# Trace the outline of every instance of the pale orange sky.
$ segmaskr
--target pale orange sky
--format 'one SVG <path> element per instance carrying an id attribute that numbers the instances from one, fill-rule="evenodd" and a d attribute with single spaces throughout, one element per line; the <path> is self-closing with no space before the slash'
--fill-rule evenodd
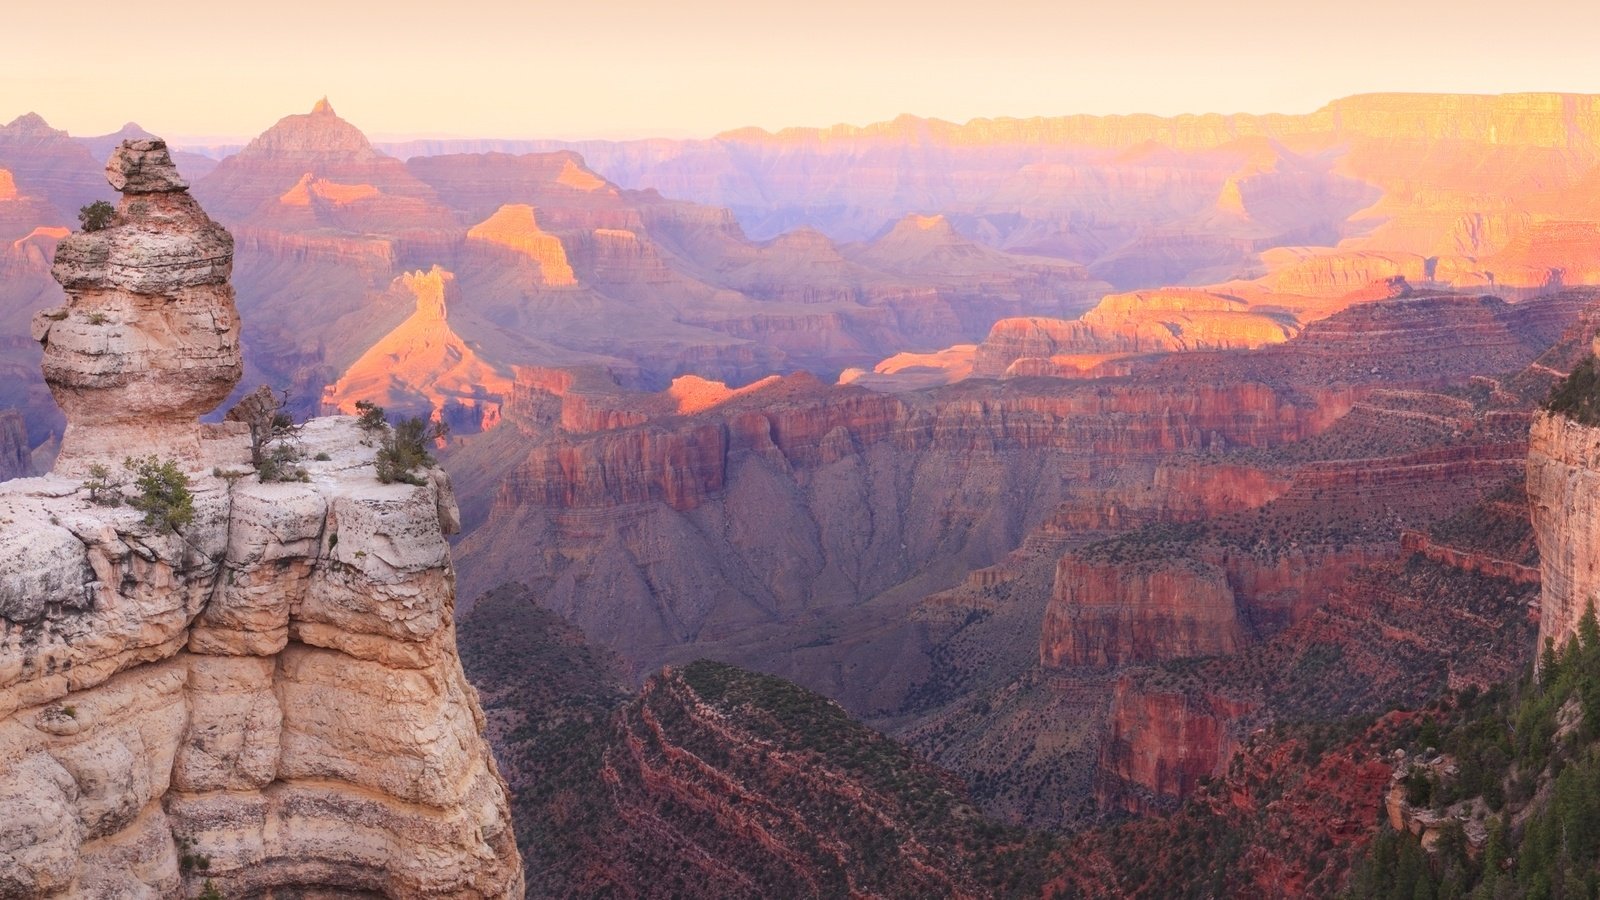
<path id="1" fill-rule="evenodd" d="M 1326 0 L 1318 5 L 1287 0 L 1145 0 L 992 2 L 817 0 L 793 4 L 699 0 L 373 2 L 192 0 L 80 0 L 71 4 L 19 3 L 0 13 L 0 123 L 31 110 L 75 134 L 105 134 L 131 119 L 162 135 L 249 137 L 328 94 L 339 113 L 376 137 L 427 134 L 494 137 L 704 136 L 733 127 L 868 123 L 906 112 L 958 121 L 983 116 L 1134 112 L 1306 112 L 1340 95 L 1387 90 L 1481 92 L 1552 90 L 1600 93 L 1600 4 L 1589 0 Z"/>

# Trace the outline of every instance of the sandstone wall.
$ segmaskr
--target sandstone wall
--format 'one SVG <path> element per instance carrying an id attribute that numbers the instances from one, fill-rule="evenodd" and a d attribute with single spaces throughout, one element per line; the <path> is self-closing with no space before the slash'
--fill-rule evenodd
<path id="1" fill-rule="evenodd" d="M 1539 551 L 1542 583 L 1539 647 L 1552 638 L 1559 647 L 1573 635 L 1589 602 L 1600 602 L 1600 428 L 1586 427 L 1563 416 L 1545 413 L 1536 417 L 1531 428 L 1527 470 L 1527 489 Z"/>
<path id="2" fill-rule="evenodd" d="M 230 284 L 233 239 L 191 199 L 161 140 L 124 141 L 107 164 L 107 177 L 124 198 L 107 227 L 63 239 L 53 269 L 69 301 L 36 317 L 34 335 L 44 346 L 44 378 L 68 417 L 61 456 L 50 476 L 0 484 L 0 898 L 144 898 L 195 896 L 213 887 L 225 896 L 506 898 L 522 894 L 521 866 L 511 829 L 506 790 L 483 736 L 484 718 L 456 655 L 453 622 L 455 572 L 444 536 L 460 528 L 450 482 L 433 469 L 415 484 L 378 482 L 371 439 L 349 418 L 308 422 L 296 438 L 306 471 L 302 480 L 262 484 L 252 469 L 248 425 L 199 425 L 240 379 L 239 327 Z M 135 477 L 119 461 L 145 453 L 177 463 L 192 483 L 193 517 L 168 528 L 129 506 Z"/>
<path id="3" fill-rule="evenodd" d="M 454 574 L 443 532 L 455 523 L 454 499 L 441 472 L 421 486 L 379 484 L 353 419 L 326 419 L 308 425 L 304 449 L 332 459 L 307 463 L 311 482 L 276 484 L 198 476 L 195 522 L 174 534 L 152 529 L 134 509 L 93 505 L 78 482 L 60 477 L 14 480 L 0 488 L 0 777 L 0 897 L 170 897 L 196 894 L 209 879 L 228 897 L 306 889 L 396 897 L 520 897 L 521 875 L 502 782 L 482 736 L 482 716 L 456 656 L 453 627 Z M 203 443 L 208 458 L 241 469 L 248 456 L 244 436 L 213 437 Z"/>

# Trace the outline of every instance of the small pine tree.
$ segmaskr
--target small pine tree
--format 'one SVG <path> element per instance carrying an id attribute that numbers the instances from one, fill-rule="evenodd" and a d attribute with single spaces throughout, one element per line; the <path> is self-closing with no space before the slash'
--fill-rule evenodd
<path id="1" fill-rule="evenodd" d="M 138 459 L 130 457 L 124 460 L 124 468 L 134 475 L 138 495 L 129 501 L 129 505 L 145 513 L 144 524 L 166 531 L 176 531 L 192 523 L 194 516 L 193 498 L 188 477 L 173 460 L 162 460 L 153 455 Z"/>
<path id="2" fill-rule="evenodd" d="M 99 200 L 80 208 L 78 215 L 83 232 L 95 232 L 111 226 L 116 210 L 108 201 Z"/>
<path id="3" fill-rule="evenodd" d="M 384 408 L 369 401 L 362 400 L 354 403 L 359 417 L 358 424 L 365 431 L 374 432 L 388 428 L 388 424 Z"/>
<path id="4" fill-rule="evenodd" d="M 107 506 L 119 506 L 122 499 L 118 491 L 121 485 L 120 481 L 113 481 L 110 470 L 106 466 L 97 463 L 90 466 L 88 476 L 83 483 L 89 494 L 89 500 L 96 505 Z"/>
<path id="5" fill-rule="evenodd" d="M 436 462 L 427 449 L 428 444 L 446 437 L 448 433 L 448 426 L 442 422 L 431 423 L 419 417 L 412 417 L 398 423 L 384 434 L 375 461 L 378 478 L 384 484 L 399 482 L 417 485 L 425 483 L 413 470 L 432 465 Z"/>

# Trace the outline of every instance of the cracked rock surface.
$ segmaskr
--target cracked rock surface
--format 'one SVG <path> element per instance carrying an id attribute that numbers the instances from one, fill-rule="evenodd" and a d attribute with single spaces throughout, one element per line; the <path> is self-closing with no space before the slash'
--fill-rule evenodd
<path id="1" fill-rule="evenodd" d="M 51 475 L 0 483 L 0 899 L 198 897 L 210 884 L 227 897 L 506 898 L 523 894 L 523 875 L 510 824 L 506 789 L 483 735 L 483 714 L 457 657 L 453 621 L 456 577 L 445 536 L 460 521 L 444 472 L 427 469 L 420 485 L 378 482 L 371 438 L 350 418 L 315 419 L 299 431 L 306 481 L 262 484 L 251 470 L 247 424 L 200 425 L 196 417 L 222 402 L 239 378 L 238 325 L 228 278 L 233 240 L 190 199 L 160 140 L 125 141 L 107 165 L 109 181 L 125 194 L 114 226 L 63 240 L 54 269 L 70 300 L 36 319 L 47 381 L 69 418 L 61 456 Z M 100 487 L 98 503 L 82 478 L 96 462 L 121 475 L 121 459 L 145 454 L 176 460 L 192 481 L 194 519 L 173 532 L 150 524 L 124 501 L 128 486 Z"/>
<path id="2" fill-rule="evenodd" d="M 118 463 L 126 456 L 152 452 L 192 459 L 198 448 L 197 417 L 211 411 L 227 397 L 241 376 L 240 324 L 229 279 L 233 257 L 233 237 L 203 212 L 178 174 L 162 140 L 124 141 L 107 164 L 108 182 L 123 194 L 110 227 L 70 235 L 58 244 L 52 273 L 67 293 L 66 305 L 37 313 L 32 336 L 42 344 L 44 377 L 68 421 L 56 471 L 81 474 L 93 463 Z"/>
<path id="3" fill-rule="evenodd" d="M 396 898 L 520 896 L 522 874 L 510 826 L 506 790 L 481 733 L 482 714 L 457 658 L 453 628 L 454 574 L 443 532 L 456 506 L 444 473 L 432 469 L 424 485 L 380 484 L 353 418 L 308 422 L 302 440 L 310 482 L 272 483 L 195 474 L 196 521 L 178 533 L 159 533 L 133 509 L 93 504 L 79 482 L 54 475 L 0 484 L 0 773 L 0 897 L 192 897 L 209 878 L 227 897 L 315 885 Z M 226 473 L 247 469 L 248 441 L 234 429 L 217 429 L 202 438 L 202 454 Z"/>

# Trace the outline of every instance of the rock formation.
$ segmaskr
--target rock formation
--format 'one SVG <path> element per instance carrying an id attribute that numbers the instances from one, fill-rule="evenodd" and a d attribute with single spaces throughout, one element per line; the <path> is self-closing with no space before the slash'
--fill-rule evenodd
<path id="1" fill-rule="evenodd" d="M 1189 656 L 1217 655 L 1235 651 L 1247 640 L 1236 598 L 1221 567 L 1186 558 L 1128 564 L 1095 562 L 1067 556 L 1058 566 L 1055 590 L 1041 630 L 1041 662 L 1049 667 L 1062 665 L 1108 667 Z"/>
<path id="2" fill-rule="evenodd" d="M 105 166 L 109 183 L 124 195 L 111 227 L 71 235 L 57 246 L 53 275 L 68 293 L 68 304 L 38 313 L 32 335 L 44 346 L 44 377 L 68 420 L 57 465 L 61 474 L 81 474 L 90 466 L 157 451 L 194 461 L 199 455 L 198 415 L 209 412 L 225 398 L 240 378 L 239 325 L 229 278 L 234 250 L 231 235 L 202 211 L 173 167 L 165 144 L 157 139 L 122 143 Z"/>
<path id="3" fill-rule="evenodd" d="M 1070 375 L 1092 370 L 1114 358 L 1131 354 L 1257 347 L 1290 339 L 1300 326 L 1282 310 L 1260 311 L 1238 297 L 1197 290 L 1170 289 L 1107 296 L 1094 308 L 1074 321 L 1037 317 L 1003 319 L 995 323 L 974 354 L 973 371 L 983 376 L 1055 374 Z"/>
<path id="4" fill-rule="evenodd" d="M 415 297 L 415 312 L 350 364 L 342 378 L 325 388 L 322 400 L 324 412 L 354 414 L 356 402 L 369 401 L 398 415 L 442 418 L 457 433 L 472 433 L 492 428 L 499 419 L 502 402 L 511 389 L 511 380 L 487 363 L 452 330 L 448 321 L 449 305 L 453 300 L 455 276 L 436 266 L 430 270 L 404 274 L 394 282 L 397 292 Z"/>
<path id="5" fill-rule="evenodd" d="M 117 226 L 67 240 L 57 270 L 73 295 L 63 317 L 43 317 L 49 377 L 68 412 L 68 451 L 52 476 L 0 485 L 0 836 L 0 897 L 192 897 L 210 885 L 226 896 L 519 897 L 523 883 L 503 785 L 482 736 L 483 718 L 456 655 L 453 624 L 454 572 L 445 536 L 458 523 L 453 495 L 443 473 L 427 469 L 418 484 L 379 484 L 371 466 L 373 451 L 351 418 L 315 420 L 300 432 L 305 481 L 261 484 L 249 470 L 249 441 L 239 425 L 199 426 L 193 417 L 219 402 L 238 378 L 237 329 L 227 283 L 229 239 L 188 197 L 159 140 L 123 143 L 108 167 L 112 183 L 126 194 Z M 86 485 L 74 477 L 88 464 L 136 453 L 178 456 L 193 494 L 193 521 L 165 529 L 125 505 L 106 504 L 132 488 Z M 159 424 L 141 428 L 127 412 L 139 411 Z"/>
<path id="6" fill-rule="evenodd" d="M 26 430 L 22 415 L 14 410 L 0 410 L 0 482 L 29 474 L 31 470 L 30 456 Z"/>
<path id="7" fill-rule="evenodd" d="M 1527 488 L 1539 550 L 1541 581 L 1539 647 L 1551 639 L 1559 648 L 1576 634 L 1578 623 L 1591 603 L 1600 607 L 1600 535 L 1594 531 L 1600 520 L 1600 428 L 1588 426 L 1555 411 L 1538 414 L 1532 425 L 1527 463 Z"/>

